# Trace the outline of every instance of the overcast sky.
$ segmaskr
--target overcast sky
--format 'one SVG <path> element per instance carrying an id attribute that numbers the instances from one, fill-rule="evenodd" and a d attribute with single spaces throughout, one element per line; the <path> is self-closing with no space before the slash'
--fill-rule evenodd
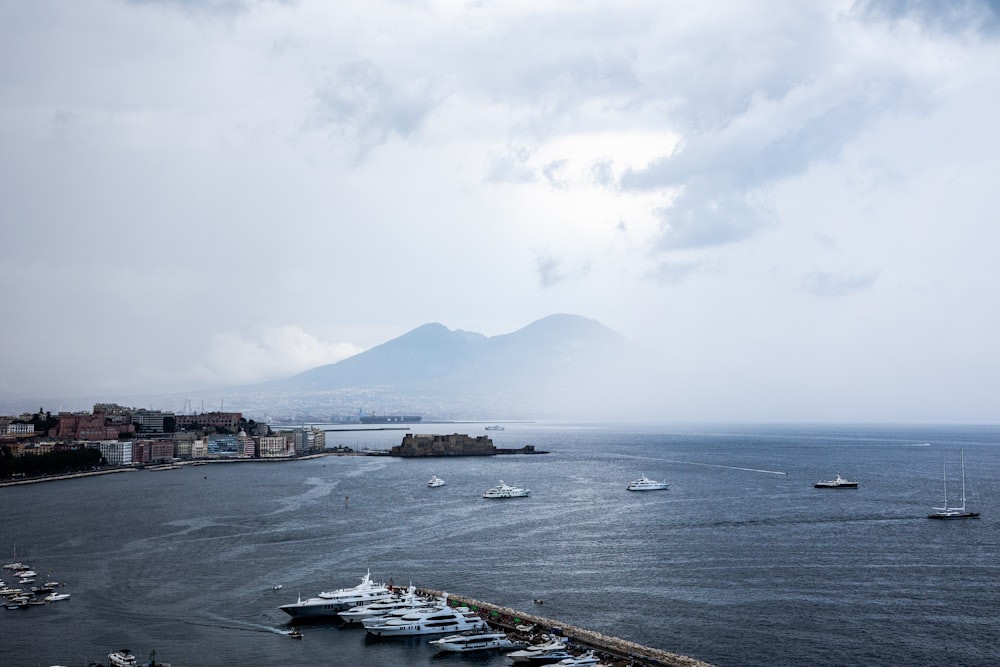
<path id="1" fill-rule="evenodd" d="M 329 2 L 325 0 L 0 0 L 0 298 L 0 398 L 17 399 L 193 390 L 280 377 L 345 358 L 429 322 L 490 335 L 509 333 L 554 312 L 594 318 L 650 350 L 663 419 L 1000 421 L 1000 131 L 1000 22 L 996 5 L 984 2 L 627 1 Z"/>

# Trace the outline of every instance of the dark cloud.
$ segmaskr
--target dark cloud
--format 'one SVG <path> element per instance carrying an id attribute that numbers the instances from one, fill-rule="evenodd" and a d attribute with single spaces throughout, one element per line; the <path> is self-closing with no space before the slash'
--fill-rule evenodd
<path id="1" fill-rule="evenodd" d="M 756 203 L 756 193 L 717 187 L 707 179 L 697 178 L 686 184 L 681 192 L 669 207 L 662 207 L 653 211 L 661 222 L 661 230 L 653 250 L 666 251 L 717 246 L 744 240 L 750 237 L 769 224 L 774 215 L 767 208 Z"/>
<path id="2" fill-rule="evenodd" d="M 838 87 L 835 83 L 824 86 L 803 85 L 777 100 L 760 97 L 739 116 L 734 116 L 726 126 L 690 134 L 671 154 L 657 159 L 645 168 L 625 171 L 619 185 L 624 190 L 678 189 L 679 194 L 671 205 L 654 211 L 663 223 L 663 233 L 655 248 L 663 250 L 719 245 L 749 238 L 770 223 L 774 216 L 768 205 L 767 191 L 782 180 L 804 173 L 815 163 L 836 160 L 851 141 L 876 120 L 904 108 L 912 115 L 926 106 L 912 83 L 900 75 L 871 73 L 864 79 Z"/>
<path id="3" fill-rule="evenodd" d="M 562 268 L 562 261 L 548 253 L 541 253 L 536 258 L 536 269 L 538 276 L 540 286 L 544 288 L 550 287 L 566 279 L 566 275 Z"/>
<path id="4" fill-rule="evenodd" d="M 351 138 L 360 157 L 395 136 L 406 138 L 417 132 L 435 103 L 426 83 L 419 80 L 409 79 L 404 86 L 392 82 L 378 65 L 368 60 L 345 64 L 330 75 L 316 93 L 320 122 Z"/>
<path id="5" fill-rule="evenodd" d="M 995 36 L 1000 33 L 1000 0 L 858 0 L 854 9 L 862 15 L 875 20 L 888 20 L 893 21 L 907 19 L 915 21 L 928 30 L 952 33 L 963 33 L 970 30 Z"/>
<path id="6" fill-rule="evenodd" d="M 172 9 L 176 9 L 188 12 L 221 15 L 243 14 L 250 10 L 253 6 L 269 4 L 289 5 L 294 4 L 295 0 L 123 0 L 128 4 L 144 6 L 161 6 Z"/>
<path id="7" fill-rule="evenodd" d="M 486 181 L 497 183 L 528 183 L 536 180 L 536 175 L 527 162 L 532 157 L 532 152 L 527 147 L 509 145 L 502 151 L 491 154 L 487 159 L 486 172 Z"/>

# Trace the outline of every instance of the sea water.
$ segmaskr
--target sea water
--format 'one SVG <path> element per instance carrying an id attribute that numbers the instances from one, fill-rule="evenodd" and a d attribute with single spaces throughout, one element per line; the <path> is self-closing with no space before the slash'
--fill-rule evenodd
<path id="1" fill-rule="evenodd" d="M 73 596 L 65 601 L 23 610 L 0 610 L 0 664 L 5 666 L 84 665 L 126 646 L 146 661 L 151 651 L 176 667 L 223 665 L 410 665 L 472 662 L 489 667 L 509 664 L 499 653 L 481 657 L 438 655 L 424 638 L 376 641 L 359 629 L 326 624 L 304 626 L 302 641 L 286 637 L 290 621 L 278 606 L 326 590 L 355 585 L 369 568 L 376 579 L 454 592 L 722 665 L 994 665 L 1000 663 L 1000 501 L 1000 426 L 678 426 L 521 423 L 488 433 L 499 447 L 534 445 L 548 455 L 420 459 L 343 455 L 286 463 L 214 464 L 0 488 L 0 561 L 18 556 Z M 943 469 L 947 470 L 952 503 L 959 499 L 961 453 L 965 455 L 969 508 L 982 513 L 980 520 L 930 521 L 925 516 L 943 501 Z M 400 431 L 328 432 L 328 445 L 387 450 L 403 437 Z M 481 494 L 500 480 L 532 490 L 529 498 L 487 501 Z M 487 434 L 481 424 L 420 424 L 414 432 Z M 642 474 L 671 482 L 670 490 L 632 493 L 624 487 Z M 814 489 L 812 483 L 840 475 L 860 482 L 857 490 Z M 446 479 L 445 487 L 427 488 L 432 474 Z"/>

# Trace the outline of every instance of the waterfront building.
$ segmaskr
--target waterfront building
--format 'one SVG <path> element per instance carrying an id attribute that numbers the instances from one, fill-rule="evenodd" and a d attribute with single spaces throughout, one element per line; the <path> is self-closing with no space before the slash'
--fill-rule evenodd
<path id="1" fill-rule="evenodd" d="M 226 434 L 214 434 L 207 437 L 207 454 L 213 456 L 238 456 L 242 451 L 240 439 L 236 435 Z"/>
<path id="2" fill-rule="evenodd" d="M 173 413 L 154 410 L 140 409 L 132 412 L 131 417 L 131 421 L 137 433 L 164 433 L 164 421 L 165 417 L 174 417 Z"/>
<path id="3" fill-rule="evenodd" d="M 96 448 L 100 450 L 102 455 L 109 465 L 126 466 L 133 464 L 133 443 L 130 441 L 103 441 L 87 445 Z"/>
<path id="4" fill-rule="evenodd" d="M 206 412 L 201 414 L 183 415 L 175 415 L 177 430 L 184 430 L 214 428 L 230 433 L 238 433 L 242 412 Z"/>
<path id="5" fill-rule="evenodd" d="M 316 451 L 323 451 L 325 448 L 325 431 L 314 427 L 304 427 L 294 432 L 294 450 L 296 455 L 300 455 L 306 453 Z"/>
<path id="6" fill-rule="evenodd" d="M 58 413 L 56 426 L 49 430 L 48 437 L 61 440 L 83 440 L 92 441 L 116 439 L 123 434 L 131 434 L 135 432 L 135 428 L 132 424 L 116 423 L 109 423 L 106 417 L 103 413 L 92 414 L 82 413 Z"/>
<path id="7" fill-rule="evenodd" d="M 294 439 L 281 435 L 274 436 L 256 436 L 253 438 L 257 444 L 257 450 L 259 458 L 286 458 L 295 455 Z"/>

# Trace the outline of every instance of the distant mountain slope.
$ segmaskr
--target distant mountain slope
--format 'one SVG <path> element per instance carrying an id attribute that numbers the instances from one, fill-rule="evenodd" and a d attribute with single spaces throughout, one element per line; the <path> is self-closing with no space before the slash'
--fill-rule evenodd
<path id="1" fill-rule="evenodd" d="M 286 394 L 336 394 L 341 401 L 353 399 L 364 404 L 366 410 L 405 409 L 426 413 L 446 409 L 484 414 L 513 413 L 544 409 L 572 395 L 604 393 L 594 391 L 629 363 L 631 348 L 624 337 L 595 320 L 568 314 L 556 314 L 538 320 L 513 333 L 489 337 L 476 333 L 449 329 L 440 323 L 425 324 L 401 336 L 337 363 L 319 367 L 294 376 L 255 387 L 255 391 Z M 375 399 L 383 405 L 367 404 Z"/>

